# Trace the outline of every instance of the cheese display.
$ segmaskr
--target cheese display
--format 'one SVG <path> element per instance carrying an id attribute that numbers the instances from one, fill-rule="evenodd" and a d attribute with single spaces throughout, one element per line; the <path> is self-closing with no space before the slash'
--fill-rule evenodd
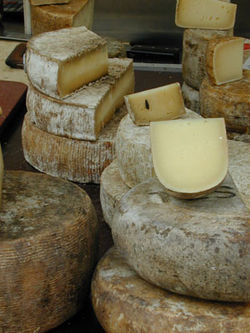
<path id="1" fill-rule="evenodd" d="M 117 202 L 119 202 L 123 195 L 128 192 L 129 188 L 123 181 L 120 174 L 116 158 L 108 167 L 106 167 L 102 173 L 100 183 L 100 198 L 102 209 L 103 214 L 105 222 L 111 226 L 112 220 Z"/>
<path id="2" fill-rule="evenodd" d="M 202 83 L 200 90 L 200 111 L 202 116 L 206 117 L 224 117 L 226 124 L 227 130 L 230 132 L 245 133 L 249 133 L 250 117 L 250 80 L 246 78 L 241 79 L 241 80 L 228 83 L 219 86 L 217 85 L 213 85 L 206 77 Z"/>
<path id="3" fill-rule="evenodd" d="M 42 5 L 58 4 L 69 3 L 70 0 L 30 0 L 31 5 L 37 6 Z"/>
<path id="4" fill-rule="evenodd" d="M 131 269 L 118 251 L 113 248 L 102 258 L 97 267 L 92 282 L 92 303 L 96 315 L 105 332 L 114 333 L 134 333 L 143 332 L 158 333 L 162 332 L 185 333 L 195 332 L 204 333 L 212 332 L 215 333 L 241 333 L 250 331 L 250 307 L 249 303 L 241 303 L 211 302 L 187 297 L 174 294 L 156 287 L 143 280 Z"/>
<path id="5" fill-rule="evenodd" d="M 96 258 L 97 241 L 99 228 L 94 208 L 87 193 L 72 183 L 53 177 L 36 173 L 21 171 L 6 171 L 3 183 L 3 204 L 0 213 L 1 224 L 0 229 L 0 332 L 23 333 L 45 332 L 59 325 L 79 311 L 88 295 L 90 281 Z"/>
<path id="6" fill-rule="evenodd" d="M 184 103 L 181 91 L 180 85 L 178 82 L 156 88 L 132 94 L 124 97 L 127 108 L 131 118 L 136 125 L 146 125 L 153 121 L 158 121 L 162 120 L 175 119 L 181 117 L 185 112 Z"/>
<path id="7" fill-rule="evenodd" d="M 77 27 L 48 32 L 34 37 L 27 43 L 26 60 L 26 66 L 27 74 L 32 84 L 39 90 L 52 97 L 62 97 L 71 93 L 83 85 L 99 78 L 108 73 L 108 63 L 106 41 L 94 33 L 83 27 Z"/>
<path id="8" fill-rule="evenodd" d="M 188 199 L 199 198 L 216 189 L 222 182 L 227 174 L 228 164 L 228 150 L 225 123 L 223 118 L 217 118 L 213 119 L 183 119 L 168 121 L 151 122 L 150 126 L 151 148 L 153 159 L 154 170 L 160 182 L 166 187 L 166 191 L 172 195 L 184 199 Z"/>
<path id="9" fill-rule="evenodd" d="M 122 120 L 118 128 L 115 140 L 116 156 L 121 177 L 124 182 L 127 186 L 132 187 L 141 182 L 153 176 L 154 175 L 150 140 L 149 126 L 136 126 L 127 114 Z M 186 109 L 186 113 L 182 117 L 183 119 L 188 118 L 199 118 L 199 115 L 192 111 Z"/>
<path id="10" fill-rule="evenodd" d="M 236 4 L 223 2 L 216 0 L 177 0 L 175 22 L 177 26 L 185 28 L 215 29 L 222 30 L 233 28 L 235 23 L 235 18 L 236 14 L 237 6 Z"/>
<path id="11" fill-rule="evenodd" d="M 45 32 L 52 31 L 60 29 L 73 27 L 84 26 L 89 29 L 91 29 L 93 24 L 94 10 L 94 0 L 70 0 L 69 3 L 61 4 L 53 4 L 42 6 L 31 6 L 31 23 L 32 35 L 36 35 Z"/>
<path id="12" fill-rule="evenodd" d="M 212 39 L 224 37 L 233 35 L 233 29 L 224 31 L 220 30 L 194 29 L 185 29 L 183 35 L 183 42 L 182 65 L 182 75 L 185 82 L 191 87 L 197 90 L 199 90 L 201 84 L 203 79 L 206 75 L 206 54 L 208 43 Z"/>
<path id="13" fill-rule="evenodd" d="M 109 60 L 109 70 L 107 75 L 83 87 L 75 93 L 64 99 L 56 99 L 43 94 L 30 85 L 27 95 L 26 104 L 31 118 L 35 125 L 42 130 L 52 134 L 76 139 L 89 140 L 97 140 L 103 127 L 112 117 L 116 109 L 123 104 L 123 96 L 134 91 L 134 76 L 132 59 L 124 58 L 122 59 L 114 58 Z"/>
<path id="14" fill-rule="evenodd" d="M 191 87 L 185 82 L 183 82 L 182 87 L 182 92 L 185 106 L 189 109 L 190 109 L 198 113 L 200 113 L 200 111 L 199 90 L 197 90 Z"/>
<path id="15" fill-rule="evenodd" d="M 229 37 L 227 38 L 210 40 L 208 44 L 207 53 L 207 73 L 210 80 L 214 84 L 218 85 L 238 80 L 243 77 L 243 54 L 244 38 L 238 37 Z"/>
<path id="16" fill-rule="evenodd" d="M 117 129 L 121 119 L 126 113 L 126 108 L 121 108 L 114 116 L 104 129 L 99 137 L 97 141 L 89 141 L 72 139 L 58 136 L 43 131 L 36 127 L 30 118 L 29 113 L 26 114 L 23 124 L 22 131 L 22 143 L 24 156 L 27 162 L 40 171 L 51 175 L 82 183 L 89 183 L 87 182 L 99 183 L 102 171 L 112 162 L 115 157 L 115 151 L 114 142 Z"/>

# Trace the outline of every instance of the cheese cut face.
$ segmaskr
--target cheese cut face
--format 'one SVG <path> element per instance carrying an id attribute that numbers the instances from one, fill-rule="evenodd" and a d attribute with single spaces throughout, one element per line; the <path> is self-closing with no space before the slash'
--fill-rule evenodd
<path id="1" fill-rule="evenodd" d="M 108 59 L 107 54 L 106 41 L 94 33 L 83 27 L 58 30 L 44 33 L 34 37 L 28 42 L 26 54 L 26 67 L 28 76 L 32 84 L 39 90 L 52 97 L 64 97 L 84 85 L 99 78 L 108 73 Z"/>
<path id="2" fill-rule="evenodd" d="M 161 122 L 151 122 L 150 127 L 151 146 L 155 173 L 159 180 L 171 194 L 177 197 L 190 199 L 202 196 L 214 190 L 224 179 L 227 173 L 228 163 L 228 154 L 226 133 L 224 119 L 222 118 L 208 119 L 177 120 Z"/>
<path id="3" fill-rule="evenodd" d="M 235 20 L 237 5 L 235 4 L 225 2 L 216 0 L 177 0 L 175 22 L 177 26 L 185 28 L 215 29 L 220 29 L 224 30 L 234 28 Z"/>
<path id="4" fill-rule="evenodd" d="M 207 54 L 207 71 L 209 78 L 213 84 L 219 85 L 222 84 L 238 80 L 243 77 L 243 68 L 242 70 L 243 62 L 243 56 L 244 38 L 236 37 L 232 37 L 230 38 L 226 38 L 211 40 L 208 45 Z"/>
<path id="5" fill-rule="evenodd" d="M 174 83 L 165 86 L 144 91 L 125 96 L 125 102 L 129 113 L 131 118 L 136 125 L 146 125 L 153 121 L 158 121 L 163 120 L 174 119 L 178 118 L 184 114 L 185 110 L 184 103 L 179 83 Z"/>

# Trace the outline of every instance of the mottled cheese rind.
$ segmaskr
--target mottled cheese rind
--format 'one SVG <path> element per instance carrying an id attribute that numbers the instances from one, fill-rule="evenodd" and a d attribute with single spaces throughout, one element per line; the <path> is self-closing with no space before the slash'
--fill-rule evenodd
<path id="1" fill-rule="evenodd" d="M 185 107 L 199 114 L 200 112 L 200 105 L 199 98 L 200 98 L 199 94 L 199 90 L 195 89 L 190 86 L 185 82 L 183 82 L 182 87 L 182 91 Z"/>
<path id="2" fill-rule="evenodd" d="M 109 122 L 117 108 L 123 104 L 123 96 L 134 91 L 134 80 L 133 63 L 131 59 L 125 58 L 122 59 L 114 58 L 109 60 L 109 71 L 107 75 L 96 81 L 83 87 L 75 93 L 64 99 L 52 98 L 40 92 L 31 85 L 30 86 L 27 94 L 26 105 L 32 120 L 36 126 L 42 130 L 52 134 L 67 137 L 74 139 L 87 140 L 97 140 L 103 127 Z"/>
<path id="3" fill-rule="evenodd" d="M 41 174 L 22 171 L 6 171 L 3 183 L 3 204 L 0 213 L 1 224 L 0 231 L 0 332 L 24 333 L 45 332 L 59 325 L 79 311 L 88 295 L 89 285 L 96 258 L 97 249 L 98 223 L 95 211 L 89 196 L 77 186 L 67 181 Z"/>
<path id="4" fill-rule="evenodd" d="M 211 302 L 178 295 L 161 289 L 151 284 L 140 278 L 116 249 L 112 248 L 101 260 L 98 264 L 92 282 L 92 302 L 95 313 L 98 320 L 106 332 L 112 333 L 143 332 L 157 333 L 164 332 L 187 333 L 194 332 L 205 333 L 209 332 L 218 333 L 228 333 L 232 332 L 237 333 L 248 332 L 250 329 L 250 305 L 246 303 L 235 304 L 223 302 Z"/>
<path id="5" fill-rule="evenodd" d="M 51 175 L 82 183 L 99 183 L 102 171 L 115 159 L 115 147 L 114 142 L 117 129 L 120 121 L 126 113 L 126 109 L 122 108 L 117 111 L 112 119 L 103 130 L 97 141 L 78 140 L 57 136 L 43 131 L 36 127 L 30 118 L 29 113 L 26 114 L 23 124 L 22 131 L 22 145 L 25 158 L 27 162 L 40 171 Z"/>

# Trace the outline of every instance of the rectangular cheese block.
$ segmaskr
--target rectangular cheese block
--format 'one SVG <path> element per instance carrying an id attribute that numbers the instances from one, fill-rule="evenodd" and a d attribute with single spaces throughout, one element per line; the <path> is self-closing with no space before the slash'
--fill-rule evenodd
<path id="1" fill-rule="evenodd" d="M 179 82 L 168 85 L 132 94 L 125 97 L 125 102 L 129 113 L 131 118 L 136 125 L 146 125 L 153 121 L 158 121 L 162 120 L 175 119 L 179 117 L 185 113 L 184 103 Z"/>
<path id="2" fill-rule="evenodd" d="M 211 29 L 224 30 L 230 29 L 234 27 L 236 14 L 237 6 L 236 4 L 228 3 L 223 1 L 213 0 L 177 0 L 175 19 L 176 25 L 180 27 L 187 28 Z"/>
<path id="3" fill-rule="evenodd" d="M 236 37 L 227 37 L 223 38 L 210 40 L 208 44 L 207 55 L 207 73 L 212 83 L 218 85 L 238 80 L 243 77 L 243 54 L 244 38 Z"/>
<path id="4" fill-rule="evenodd" d="M 30 0 L 31 5 L 36 6 L 44 5 L 59 4 L 69 3 L 70 0 Z"/>
<path id="5" fill-rule="evenodd" d="M 71 93 L 86 84 L 99 78 L 108 73 L 108 58 L 107 54 L 106 41 L 96 34 L 84 27 L 77 27 L 58 30 L 45 33 L 35 36 L 27 43 L 26 60 L 26 66 L 27 74 L 32 84 L 39 90 L 52 97 L 63 97 Z"/>
<path id="6" fill-rule="evenodd" d="M 228 161 L 227 140 L 224 118 L 212 118 L 210 119 L 182 119 L 159 122 L 151 122 L 150 127 L 151 147 L 152 151 L 154 170 L 159 180 L 166 188 L 170 193 L 177 197 L 190 199 L 202 196 L 215 189 L 224 179 L 227 173 Z"/>

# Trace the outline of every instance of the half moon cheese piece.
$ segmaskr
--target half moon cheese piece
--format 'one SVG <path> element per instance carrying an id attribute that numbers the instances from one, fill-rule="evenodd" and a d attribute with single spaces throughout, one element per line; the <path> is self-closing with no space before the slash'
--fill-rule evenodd
<path id="1" fill-rule="evenodd" d="M 185 199 L 191 199 L 200 197 L 214 190 L 224 179 L 227 173 L 228 163 L 228 154 L 227 141 L 224 118 L 214 118 L 212 119 L 184 119 L 160 122 L 151 122 L 150 127 L 151 147 L 155 172 L 159 180 L 173 196 Z"/>

